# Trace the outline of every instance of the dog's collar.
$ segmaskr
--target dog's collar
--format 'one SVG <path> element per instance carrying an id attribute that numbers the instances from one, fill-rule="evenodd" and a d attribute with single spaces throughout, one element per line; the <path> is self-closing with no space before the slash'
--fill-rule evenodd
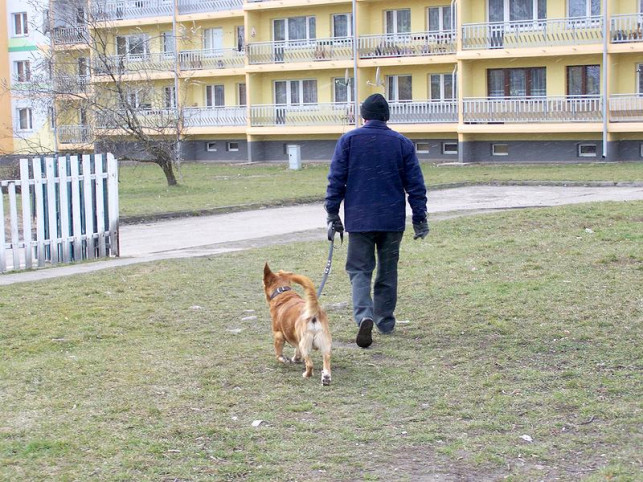
<path id="1" fill-rule="evenodd" d="M 287 286 L 283 286 L 278 288 L 271 294 L 270 299 L 271 300 L 275 298 L 275 297 L 283 293 L 291 290 L 291 287 Z"/>

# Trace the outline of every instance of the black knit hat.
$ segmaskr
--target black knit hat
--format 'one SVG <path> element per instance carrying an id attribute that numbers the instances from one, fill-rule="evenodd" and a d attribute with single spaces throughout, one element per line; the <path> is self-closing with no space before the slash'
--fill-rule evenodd
<path id="1" fill-rule="evenodd" d="M 381 94 L 377 93 L 370 96 L 365 99 L 361 106 L 361 116 L 366 120 L 373 120 L 388 121 L 390 116 L 389 111 L 389 106 L 387 101 Z"/>

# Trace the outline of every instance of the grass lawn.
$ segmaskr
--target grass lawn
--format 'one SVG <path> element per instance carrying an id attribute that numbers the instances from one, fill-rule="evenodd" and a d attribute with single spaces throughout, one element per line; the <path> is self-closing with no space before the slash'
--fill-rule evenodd
<path id="1" fill-rule="evenodd" d="M 186 163 L 181 166 L 179 186 L 168 188 L 161 170 L 158 166 L 142 164 L 120 166 L 120 210 L 122 216 L 146 216 L 171 212 L 198 212 L 222 207 L 280 203 L 284 202 L 322 200 L 325 192 L 328 163 L 307 164 L 299 171 L 290 170 L 286 164 L 231 165 L 192 163 Z M 515 181 L 574 182 L 601 181 L 643 181 L 643 163 L 602 163 L 539 165 L 481 165 L 449 166 L 423 163 L 424 176 L 429 188 L 451 183 L 482 183 Z"/>
<path id="2" fill-rule="evenodd" d="M 397 331 L 390 337 L 375 336 L 373 347 L 364 351 L 354 345 L 355 328 L 351 320 L 348 279 L 342 269 L 346 249 L 339 249 L 322 301 L 328 307 L 334 340 L 332 386 L 321 387 L 317 370 L 312 380 L 301 379 L 301 366 L 283 366 L 274 359 L 267 306 L 260 286 L 263 263 L 309 275 L 318 284 L 328 250 L 325 242 L 302 242 L 210 257 L 142 264 L 49 281 L 3 287 L 0 297 L 0 480 L 433 480 L 641 480 L 641 369 L 643 242 L 643 202 L 590 204 L 514 211 L 434 222 L 428 239 L 414 242 L 407 231 L 402 251 Z"/>

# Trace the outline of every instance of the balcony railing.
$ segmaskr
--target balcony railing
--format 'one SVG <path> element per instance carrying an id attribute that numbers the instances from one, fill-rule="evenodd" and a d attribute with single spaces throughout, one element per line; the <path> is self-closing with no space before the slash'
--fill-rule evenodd
<path id="1" fill-rule="evenodd" d="M 146 108 L 136 110 L 136 114 L 130 114 L 126 111 L 106 111 L 97 115 L 96 128 L 111 129 L 126 128 L 129 122 L 133 123 L 137 122 L 143 127 L 161 131 L 168 129 L 174 129 L 178 126 L 179 120 L 179 111 L 176 109 L 158 109 Z"/>
<path id="2" fill-rule="evenodd" d="M 359 37 L 358 44 L 358 54 L 360 58 L 404 57 L 413 56 L 423 56 L 451 54 L 456 53 L 455 32 L 451 30 L 447 31 L 441 31 L 421 32 L 405 34 L 369 35 Z"/>
<path id="3" fill-rule="evenodd" d="M 602 96 L 536 96 L 534 97 L 507 97 L 467 98 L 463 100 L 463 119 L 465 123 L 530 123 L 541 122 L 545 123 L 574 122 L 598 122 L 602 120 Z"/>
<path id="4" fill-rule="evenodd" d="M 248 60 L 250 64 L 260 64 L 338 60 L 348 60 L 352 59 L 352 38 L 346 37 L 337 37 L 333 38 L 328 38 L 256 43 L 251 43 L 247 45 L 248 55 Z"/>
<path id="5" fill-rule="evenodd" d="M 609 118 L 610 122 L 643 122 L 643 95 L 631 94 L 618 94 L 609 96 Z"/>
<path id="6" fill-rule="evenodd" d="M 400 102 L 393 102 L 389 103 L 390 111 L 390 116 L 389 123 L 397 124 L 404 123 L 410 124 L 421 123 L 458 123 L 458 105 L 456 100 L 434 101 L 426 100 L 424 101 Z"/>
<path id="7" fill-rule="evenodd" d="M 92 14 L 95 20 L 105 21 L 109 21 L 172 15 L 174 11 L 174 0 L 93 0 L 92 5 Z"/>
<path id="8" fill-rule="evenodd" d="M 616 43 L 643 42 L 643 34 L 642 30 L 643 24 L 643 14 L 620 15 L 611 16 L 610 29 L 611 42 Z"/>
<path id="9" fill-rule="evenodd" d="M 228 107 L 188 107 L 184 109 L 184 127 L 207 127 L 230 126 L 245 126 L 247 121 L 247 110 L 245 106 L 232 106 Z"/>
<path id="10" fill-rule="evenodd" d="M 82 76 L 66 74 L 56 74 L 54 78 L 54 85 L 55 93 L 60 95 L 71 94 L 79 94 L 87 92 L 89 86 L 91 81 L 89 76 Z"/>
<path id="11" fill-rule="evenodd" d="M 57 27 L 53 29 L 53 36 L 54 44 L 62 45 L 85 44 L 89 45 L 90 39 L 88 29 L 85 27 Z"/>
<path id="12" fill-rule="evenodd" d="M 245 66 L 245 53 L 236 49 L 225 49 L 217 50 L 210 49 L 206 50 L 200 50 L 184 51 L 180 52 L 179 57 L 180 66 L 181 70 L 197 70 L 212 69 L 235 68 L 241 68 Z"/>
<path id="13" fill-rule="evenodd" d="M 243 9 L 244 0 L 179 0 L 178 7 L 179 14 L 186 14 L 234 10 Z"/>
<path id="14" fill-rule="evenodd" d="M 543 19 L 523 21 L 465 24 L 462 28 L 462 49 L 514 48 L 587 44 L 601 43 L 603 38 L 603 19 L 600 15 L 590 17 L 574 17 L 558 19 Z"/>
<path id="15" fill-rule="evenodd" d="M 162 71 L 172 75 L 175 69 L 176 61 L 174 53 L 170 52 L 154 53 L 132 54 L 105 57 L 95 60 L 93 66 L 94 72 L 98 75 L 135 73 L 138 72 L 145 72 Z"/>
<path id="16" fill-rule="evenodd" d="M 331 125 L 340 125 L 353 124 L 355 120 L 353 105 L 346 103 L 320 103 L 316 104 L 290 105 L 255 105 L 250 107 L 251 126 L 255 127 L 276 126 L 308 126 Z"/>
<path id="17" fill-rule="evenodd" d="M 63 125 L 57 127 L 58 141 L 62 144 L 84 144 L 93 142 L 93 132 L 91 127 L 86 125 Z"/>

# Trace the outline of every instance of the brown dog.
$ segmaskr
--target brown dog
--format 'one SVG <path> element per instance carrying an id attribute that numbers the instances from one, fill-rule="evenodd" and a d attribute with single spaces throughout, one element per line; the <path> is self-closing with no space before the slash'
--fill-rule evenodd
<path id="1" fill-rule="evenodd" d="M 276 358 L 282 363 L 299 362 L 304 359 L 306 367 L 302 377 L 311 377 L 313 370 L 311 355 L 312 349 L 317 349 L 323 354 L 323 367 L 321 379 L 323 385 L 329 385 L 331 381 L 331 370 L 330 363 L 332 342 L 327 315 L 319 305 L 313 283 L 308 277 L 288 272 L 281 271 L 273 273 L 266 262 L 264 269 L 263 280 L 264 291 L 270 310 Z M 283 356 L 283 346 L 286 341 L 295 348 L 295 353 L 291 361 Z M 303 287 L 305 295 L 305 299 L 300 296 L 290 286 L 293 282 Z"/>

